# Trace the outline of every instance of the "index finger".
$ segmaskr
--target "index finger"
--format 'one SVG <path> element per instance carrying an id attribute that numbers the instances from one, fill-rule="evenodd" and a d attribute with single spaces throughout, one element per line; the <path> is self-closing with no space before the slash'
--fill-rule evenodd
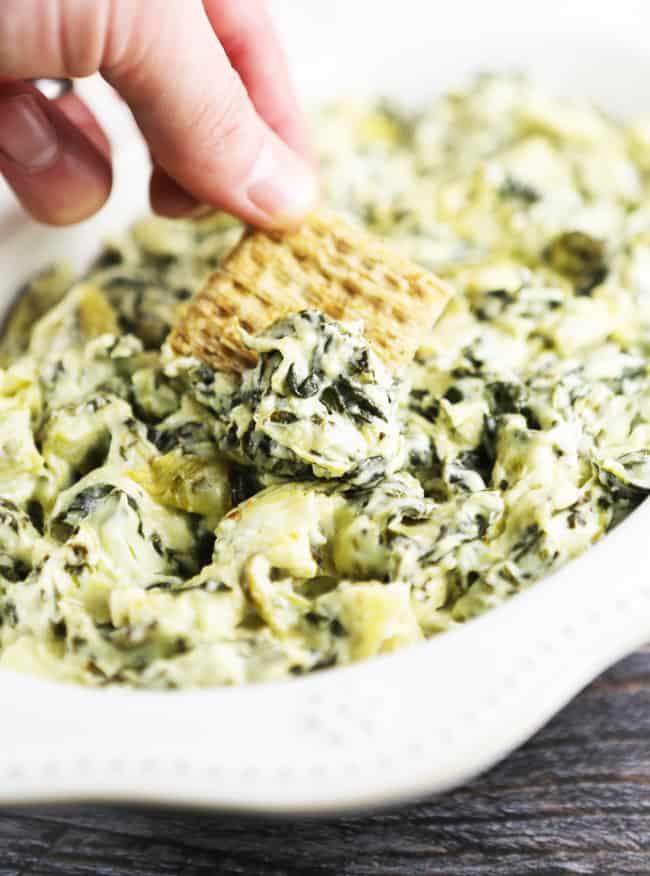
<path id="1" fill-rule="evenodd" d="M 232 65 L 240 76 L 257 111 L 274 131 L 293 149 L 313 164 L 317 162 L 304 116 L 301 109 L 292 83 L 285 52 L 263 0 L 248 0 L 244 3 L 239 0 L 203 0 L 204 7 L 212 27 L 220 41 Z"/>

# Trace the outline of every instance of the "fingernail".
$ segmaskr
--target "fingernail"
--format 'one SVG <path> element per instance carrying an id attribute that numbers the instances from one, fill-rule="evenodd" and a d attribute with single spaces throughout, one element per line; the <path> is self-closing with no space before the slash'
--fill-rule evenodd
<path id="1" fill-rule="evenodd" d="M 317 198 L 318 188 L 314 173 L 295 155 L 287 148 L 279 144 L 267 143 L 263 148 L 253 169 L 249 182 L 247 194 L 249 199 L 254 206 L 279 224 L 301 218 L 307 214 Z"/>
<path id="2" fill-rule="evenodd" d="M 59 155 L 59 144 L 55 130 L 34 96 L 29 94 L 18 94 L 0 100 L 0 153 L 21 167 L 27 170 L 42 170 L 53 164 Z"/>

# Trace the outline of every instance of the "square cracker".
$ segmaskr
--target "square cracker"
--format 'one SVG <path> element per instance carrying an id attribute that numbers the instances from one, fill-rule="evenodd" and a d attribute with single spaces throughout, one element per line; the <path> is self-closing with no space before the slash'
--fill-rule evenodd
<path id="1" fill-rule="evenodd" d="M 317 309 L 334 319 L 344 321 L 363 320 L 366 338 L 391 371 L 396 374 L 408 364 L 442 312 L 450 296 L 449 290 L 441 280 L 403 257 L 363 230 L 328 210 L 320 209 L 297 229 L 286 232 L 248 231 L 206 284 L 194 297 L 169 336 L 172 349 L 179 354 L 195 356 L 217 370 L 240 372 L 255 363 L 257 355 L 243 345 L 239 327 L 255 335 L 283 316 L 309 308 Z"/>

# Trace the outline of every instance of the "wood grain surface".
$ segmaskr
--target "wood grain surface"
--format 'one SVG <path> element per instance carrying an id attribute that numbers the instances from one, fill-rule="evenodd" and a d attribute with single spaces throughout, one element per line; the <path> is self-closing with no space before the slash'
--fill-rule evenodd
<path id="1" fill-rule="evenodd" d="M 594 683 L 530 742 L 482 778 L 454 793 L 380 813 L 313 821 L 254 819 L 177 811 L 84 806 L 13 810 L 0 812 L 0 876 L 214 876 L 220 874 L 252 876 L 418 876 L 514 876 L 554 874 L 650 874 L 650 648 L 627 658 Z"/>

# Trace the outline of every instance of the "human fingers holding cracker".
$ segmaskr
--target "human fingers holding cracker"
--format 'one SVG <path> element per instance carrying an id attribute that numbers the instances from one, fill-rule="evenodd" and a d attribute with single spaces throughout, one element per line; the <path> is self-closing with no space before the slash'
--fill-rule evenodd
<path id="1" fill-rule="evenodd" d="M 283 53 L 261 0 L 190 0 L 182 5 L 161 0 L 91 0 L 5 0 L 0 25 L 0 171 L 25 207 L 39 221 L 62 226 L 84 219 L 102 206 L 111 190 L 110 145 L 90 109 L 72 92 L 49 102 L 27 79 L 39 77 L 83 77 L 99 71 L 129 105 L 154 159 L 150 188 L 153 209 L 167 216 L 188 216 L 205 204 L 222 208 L 257 226 L 274 228 L 290 225 L 305 216 L 316 197 L 316 184 L 306 130 L 291 86 Z"/>

